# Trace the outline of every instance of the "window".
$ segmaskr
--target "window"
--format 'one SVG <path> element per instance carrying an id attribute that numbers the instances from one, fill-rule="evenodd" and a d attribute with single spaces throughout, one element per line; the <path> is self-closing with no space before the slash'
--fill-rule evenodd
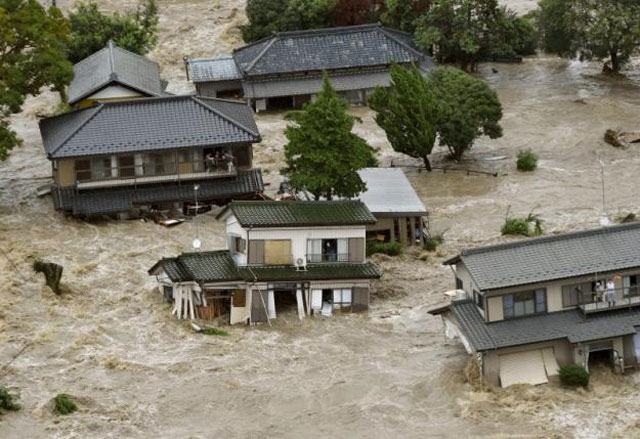
<path id="1" fill-rule="evenodd" d="M 97 158 L 91 160 L 91 171 L 93 180 L 99 180 L 109 178 L 112 176 L 111 169 L 111 161 L 110 157 L 106 158 Z"/>
<path id="2" fill-rule="evenodd" d="M 463 281 L 459 278 L 456 277 L 456 289 L 459 290 L 464 290 L 464 285 Z"/>
<path id="3" fill-rule="evenodd" d="M 307 259 L 309 263 L 332 262 L 349 262 L 349 238 L 341 238 L 339 239 L 309 239 L 307 243 Z"/>
<path id="4" fill-rule="evenodd" d="M 81 182 L 84 181 L 90 181 L 92 176 L 91 171 L 91 159 L 83 159 L 81 160 L 75 160 L 76 180 Z"/>
<path id="5" fill-rule="evenodd" d="M 624 296 L 638 296 L 640 293 L 638 282 L 640 276 L 636 275 L 632 275 L 628 276 L 623 276 L 623 292 Z"/>
<path id="6" fill-rule="evenodd" d="M 518 317 L 546 312 L 546 289 L 540 289 L 538 290 L 514 293 L 502 296 L 503 298 L 503 311 L 505 319 L 509 318 Z"/>
<path id="7" fill-rule="evenodd" d="M 135 177 L 135 162 L 134 155 L 125 155 L 123 156 L 118 156 L 117 160 L 118 162 L 118 175 L 121 177 Z"/>
<path id="8" fill-rule="evenodd" d="M 237 236 L 231 236 L 230 249 L 232 252 L 237 253 L 245 253 L 246 251 L 246 240 L 241 237 Z"/>
<path id="9" fill-rule="evenodd" d="M 595 288 L 595 282 L 583 282 L 581 283 L 573 284 L 562 286 L 562 297 L 563 307 L 571 307 L 594 302 L 593 296 Z"/>
<path id="10" fill-rule="evenodd" d="M 477 291 L 475 289 L 473 292 L 474 301 L 477 307 L 481 309 L 484 309 L 484 296 Z"/>
<path id="11" fill-rule="evenodd" d="M 350 307 L 352 303 L 352 293 L 351 289 L 333 289 L 333 308 L 339 308 Z"/>

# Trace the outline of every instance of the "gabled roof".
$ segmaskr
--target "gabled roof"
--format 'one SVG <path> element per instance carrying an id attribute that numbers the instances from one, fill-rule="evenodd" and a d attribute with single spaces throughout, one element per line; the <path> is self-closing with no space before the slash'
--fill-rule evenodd
<path id="1" fill-rule="evenodd" d="M 233 56 L 240 71 L 247 76 L 308 71 L 316 71 L 371 66 L 387 65 L 392 62 L 403 63 L 413 62 L 419 65 L 427 56 L 414 47 L 411 35 L 383 27 L 379 24 L 368 24 L 366 25 L 277 33 L 269 37 L 234 51 Z"/>
<path id="2" fill-rule="evenodd" d="M 224 55 L 216 57 L 193 59 L 188 60 L 191 70 L 191 78 L 193 82 L 223 81 L 224 80 L 237 80 L 242 78 L 242 74 L 238 69 L 232 55 Z"/>
<path id="3" fill-rule="evenodd" d="M 375 224 L 376 219 L 362 202 L 358 201 L 232 201 L 218 214 L 217 218 L 225 217 L 229 212 L 234 215 L 242 227 L 281 227 L 326 226 L 345 226 Z"/>
<path id="4" fill-rule="evenodd" d="M 187 282 L 191 281 L 204 282 L 213 282 L 240 281 L 241 279 L 236 266 L 228 250 L 215 251 L 192 253 L 184 253 L 175 258 L 164 258 L 157 262 L 148 272 L 151 276 L 158 274 L 160 269 L 163 269 L 172 282 Z"/>
<path id="5" fill-rule="evenodd" d="M 448 307 L 430 311 L 433 315 L 449 311 L 454 316 L 463 333 L 469 342 L 476 351 L 485 351 L 561 339 L 565 339 L 570 343 L 581 343 L 628 335 L 637 333 L 635 327 L 640 326 L 640 309 L 636 308 L 606 312 L 585 317 L 578 309 L 554 312 L 543 314 L 488 323 L 483 318 L 472 301 L 468 300 L 453 301 Z"/>
<path id="6" fill-rule="evenodd" d="M 455 264 L 462 261 L 481 290 L 489 290 L 600 273 L 612 272 L 618 270 L 640 267 L 640 223 L 633 223 L 519 241 L 491 246 L 463 250 L 459 256 L 445 262 L 445 264 Z"/>
<path id="7" fill-rule="evenodd" d="M 110 40 L 107 46 L 74 65 L 74 77 L 69 87 L 69 104 L 73 104 L 85 98 L 112 83 L 117 83 L 146 95 L 151 96 L 160 96 L 164 93 L 158 64 L 146 58 L 118 47 Z"/>
<path id="8" fill-rule="evenodd" d="M 41 120 L 40 128 L 45 150 L 50 158 L 58 158 L 171 149 L 248 142 L 259 142 L 261 139 L 250 108 L 243 102 L 188 96 L 172 96 L 160 98 L 138 99 L 129 101 L 102 103 L 92 107 Z"/>
<path id="9" fill-rule="evenodd" d="M 369 210 L 376 216 L 408 214 L 409 215 L 423 216 L 427 214 L 426 209 L 414 190 L 401 168 L 366 168 L 358 171 L 358 174 L 365 183 L 367 187 L 366 191 L 360 194 L 358 198 L 365 203 Z"/>

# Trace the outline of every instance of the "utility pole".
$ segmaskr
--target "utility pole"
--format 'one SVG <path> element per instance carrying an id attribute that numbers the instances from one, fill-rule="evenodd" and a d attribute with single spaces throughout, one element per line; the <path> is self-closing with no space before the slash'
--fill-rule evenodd
<path id="1" fill-rule="evenodd" d="M 605 185 L 605 167 L 603 161 L 599 158 L 601 174 L 602 196 L 602 212 L 600 218 L 600 226 L 606 226 L 611 225 L 607 213 L 606 208 Z"/>

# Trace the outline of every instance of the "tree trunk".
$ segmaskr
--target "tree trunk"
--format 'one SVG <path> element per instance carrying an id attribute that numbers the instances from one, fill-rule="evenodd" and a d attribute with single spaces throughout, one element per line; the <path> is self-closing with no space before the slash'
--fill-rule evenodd
<path id="1" fill-rule="evenodd" d="M 611 68 L 614 73 L 619 73 L 620 69 L 620 65 L 618 57 L 617 50 L 613 49 L 610 54 L 611 60 Z"/>
<path id="2" fill-rule="evenodd" d="M 426 155 L 422 157 L 424 164 L 427 171 L 430 172 L 432 171 L 432 167 L 429 160 L 427 155 Z"/>

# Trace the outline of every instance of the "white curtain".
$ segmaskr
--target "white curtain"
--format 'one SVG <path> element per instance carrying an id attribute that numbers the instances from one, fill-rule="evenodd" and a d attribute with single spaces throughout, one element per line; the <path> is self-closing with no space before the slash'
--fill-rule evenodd
<path id="1" fill-rule="evenodd" d="M 347 237 L 342 239 L 338 239 L 337 241 L 337 245 L 338 261 L 340 261 L 344 260 L 348 261 L 348 252 L 349 254 L 348 245 L 348 241 Z"/>

